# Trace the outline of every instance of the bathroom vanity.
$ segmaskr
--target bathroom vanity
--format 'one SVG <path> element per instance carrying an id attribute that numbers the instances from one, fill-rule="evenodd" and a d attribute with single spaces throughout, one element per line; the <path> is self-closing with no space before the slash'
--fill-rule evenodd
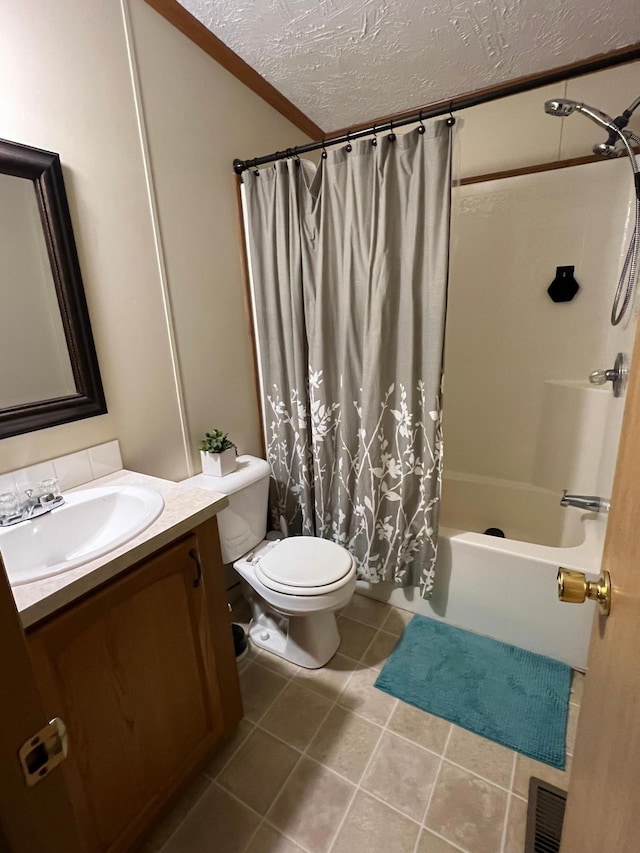
<path id="1" fill-rule="evenodd" d="M 87 852 L 131 850 L 184 781 L 237 726 L 242 712 L 215 513 L 227 504 L 224 496 L 123 472 L 103 480 L 145 483 L 164 489 L 165 508 L 157 520 L 138 537 L 99 559 L 57 577 L 13 589 L 26 629 L 28 646 L 43 698 L 51 716 L 61 717 L 68 730 L 69 752 L 60 769 L 66 776 Z"/>

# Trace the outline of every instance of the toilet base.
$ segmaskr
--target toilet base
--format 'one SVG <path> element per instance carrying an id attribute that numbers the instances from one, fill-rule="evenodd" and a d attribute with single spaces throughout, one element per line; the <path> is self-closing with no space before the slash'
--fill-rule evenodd
<path id="1" fill-rule="evenodd" d="M 341 642 L 334 612 L 328 611 L 300 616 L 291 615 L 287 616 L 275 611 L 252 590 L 247 596 L 251 607 L 253 616 L 249 630 L 250 641 L 256 646 L 279 656 L 299 666 L 310 669 L 316 669 L 325 665 L 335 654 Z"/>

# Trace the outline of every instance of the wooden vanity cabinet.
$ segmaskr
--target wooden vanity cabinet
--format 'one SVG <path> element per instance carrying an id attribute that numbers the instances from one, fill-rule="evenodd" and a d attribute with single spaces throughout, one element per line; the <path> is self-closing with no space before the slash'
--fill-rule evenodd
<path id="1" fill-rule="evenodd" d="M 66 722 L 69 738 L 69 756 L 60 767 L 67 777 L 87 853 L 129 851 L 185 779 L 236 726 L 242 714 L 216 523 L 214 518 L 27 633 L 31 657 L 48 711 Z"/>

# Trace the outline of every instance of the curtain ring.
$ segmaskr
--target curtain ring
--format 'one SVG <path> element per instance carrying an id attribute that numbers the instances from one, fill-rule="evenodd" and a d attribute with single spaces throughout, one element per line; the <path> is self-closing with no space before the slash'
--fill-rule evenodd
<path id="1" fill-rule="evenodd" d="M 423 123 L 422 114 L 422 108 L 419 112 L 419 126 L 417 129 L 419 134 L 424 134 L 426 129 Z"/>
<path id="2" fill-rule="evenodd" d="M 323 160 L 326 160 L 328 155 L 325 146 L 325 138 L 323 138 L 322 143 L 322 155 L 321 155 Z"/>
<path id="3" fill-rule="evenodd" d="M 350 138 L 350 133 L 348 130 L 346 134 L 347 138 L 347 143 L 345 151 L 346 150 L 348 154 L 349 153 L 353 150 Z"/>
<path id="4" fill-rule="evenodd" d="M 388 136 L 388 141 L 392 143 L 395 142 L 396 138 L 396 134 L 394 133 L 393 124 L 393 120 L 390 120 L 390 132 Z"/>
<path id="5" fill-rule="evenodd" d="M 374 123 L 372 130 L 372 132 L 374 137 L 371 141 L 372 146 L 377 146 L 376 126 Z"/>
<path id="6" fill-rule="evenodd" d="M 300 157 L 299 155 L 297 146 L 296 145 L 293 149 L 294 162 L 296 167 L 300 167 Z"/>
<path id="7" fill-rule="evenodd" d="M 456 124 L 456 120 L 452 112 L 453 101 L 451 101 L 449 105 L 449 116 L 446 121 L 446 126 L 451 127 Z"/>

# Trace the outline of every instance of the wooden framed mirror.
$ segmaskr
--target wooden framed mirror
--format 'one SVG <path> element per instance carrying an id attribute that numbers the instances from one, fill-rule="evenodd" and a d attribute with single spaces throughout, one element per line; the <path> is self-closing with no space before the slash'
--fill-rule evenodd
<path id="1" fill-rule="evenodd" d="M 104 414 L 107 410 L 78 259 L 59 155 L 0 139 L 0 439 L 88 417 Z"/>

